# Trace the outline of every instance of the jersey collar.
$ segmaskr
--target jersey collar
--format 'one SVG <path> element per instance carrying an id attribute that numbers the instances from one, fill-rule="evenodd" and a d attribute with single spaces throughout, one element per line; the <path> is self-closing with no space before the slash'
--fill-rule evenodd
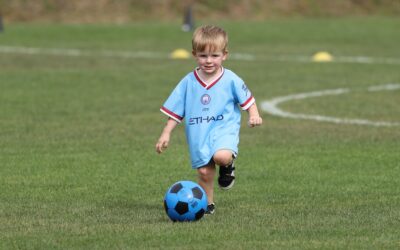
<path id="1" fill-rule="evenodd" d="M 202 86 L 208 90 L 209 89 L 217 83 L 222 77 L 224 73 L 225 70 L 222 66 L 221 69 L 222 69 L 220 75 L 219 75 L 213 80 L 209 83 L 208 84 L 200 78 L 199 74 L 197 72 L 199 68 L 198 67 L 194 70 L 194 74 L 197 80 Z"/>

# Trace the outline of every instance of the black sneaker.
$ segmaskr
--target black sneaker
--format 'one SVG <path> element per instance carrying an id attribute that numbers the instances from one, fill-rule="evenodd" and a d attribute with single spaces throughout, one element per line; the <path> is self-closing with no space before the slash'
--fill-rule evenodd
<path id="1" fill-rule="evenodd" d="M 232 164 L 225 167 L 221 167 L 219 168 L 219 172 L 218 183 L 221 189 L 227 190 L 231 188 L 234 184 L 235 180 L 234 172 L 235 168 L 234 163 L 233 161 Z"/>
<path id="2" fill-rule="evenodd" d="M 214 214 L 215 210 L 215 204 L 213 203 L 209 204 L 208 203 L 207 210 L 205 213 L 206 214 Z"/>

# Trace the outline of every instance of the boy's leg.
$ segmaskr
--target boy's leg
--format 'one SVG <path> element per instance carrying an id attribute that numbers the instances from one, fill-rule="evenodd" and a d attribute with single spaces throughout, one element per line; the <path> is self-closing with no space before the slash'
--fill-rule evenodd
<path id="1" fill-rule="evenodd" d="M 216 164 L 220 166 L 227 166 L 231 164 L 233 160 L 233 153 L 231 150 L 221 149 L 223 150 L 219 150 L 214 154 L 213 159 L 215 163 Z"/>
<path id="2" fill-rule="evenodd" d="M 218 183 L 221 188 L 225 190 L 229 189 L 234 185 L 235 179 L 234 171 L 235 169 L 233 161 L 234 159 L 234 155 L 232 151 L 230 150 L 219 150 L 214 154 L 213 159 L 216 164 L 220 166 L 219 172 Z"/>
<path id="3" fill-rule="evenodd" d="M 214 189 L 214 180 L 216 171 L 215 167 L 215 163 L 212 161 L 206 165 L 197 169 L 199 180 L 198 182 L 200 186 L 204 189 L 207 195 L 208 200 L 208 204 L 212 204 L 214 203 L 213 199 Z"/>

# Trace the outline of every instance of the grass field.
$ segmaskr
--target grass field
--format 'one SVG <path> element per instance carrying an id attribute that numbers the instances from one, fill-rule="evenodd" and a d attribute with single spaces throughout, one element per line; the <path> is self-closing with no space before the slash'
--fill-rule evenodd
<path id="1" fill-rule="evenodd" d="M 196 223 L 173 223 L 168 220 L 162 205 L 163 194 L 171 184 L 182 179 L 196 180 L 196 172 L 190 168 L 183 126 L 175 129 L 169 150 L 160 156 L 155 153 L 154 145 L 167 119 L 158 109 L 180 79 L 196 66 L 192 60 L 170 60 L 167 55 L 176 48 L 190 49 L 191 34 L 181 33 L 179 23 L 162 24 L 154 22 L 125 25 L 96 25 L 10 24 L 0 36 L 0 249 L 217 249 L 400 249 L 400 126 L 377 126 L 342 124 L 284 118 L 263 113 L 264 123 L 261 128 L 251 129 L 245 126 L 247 114 L 243 114 L 240 149 L 237 165 L 235 188 L 227 192 L 216 190 L 217 213 Z M 279 106 L 284 110 L 295 113 L 316 114 L 339 118 L 366 119 L 373 121 L 400 122 L 400 89 L 368 92 L 367 87 L 400 82 L 399 19 L 374 17 L 359 19 L 278 20 L 265 22 L 218 22 L 230 33 L 230 51 L 233 58 L 224 64 L 244 79 L 259 103 L 280 96 L 330 89 L 347 88 L 353 91 L 347 94 L 289 101 Z M 296 59 L 323 50 L 329 51 L 336 57 L 369 57 L 370 63 L 345 62 L 315 63 Z M 235 54 L 251 55 L 251 60 L 238 59 Z"/>

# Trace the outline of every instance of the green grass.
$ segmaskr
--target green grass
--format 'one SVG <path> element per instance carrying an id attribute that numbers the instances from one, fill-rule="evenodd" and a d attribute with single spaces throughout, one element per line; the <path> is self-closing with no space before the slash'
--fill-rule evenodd
<path id="1" fill-rule="evenodd" d="M 153 51 L 166 54 L 179 47 L 190 49 L 190 34 L 179 32 L 179 24 L 140 23 L 129 25 L 59 25 L 21 24 L 7 25 L 5 32 L 0 34 L 0 46 L 51 48 L 73 48 L 91 52 L 91 56 L 30 55 L 15 53 L 0 53 L 0 249 L 141 249 L 145 248 L 198 249 L 398 249 L 400 245 L 400 153 L 400 127 L 379 127 L 332 124 L 282 118 L 263 114 L 265 125 L 256 129 L 246 128 L 244 113 L 237 173 L 237 184 L 230 192 L 216 191 L 217 213 L 196 223 L 171 223 L 163 211 L 162 200 L 165 191 L 175 181 L 185 179 L 196 180 L 196 172 L 190 168 L 183 126 L 178 127 L 174 132 L 170 148 L 162 155 L 155 154 L 154 145 L 165 122 L 165 116 L 157 111 L 178 81 L 196 65 L 191 61 L 174 61 L 167 59 L 138 59 L 101 56 L 101 51 Z M 281 20 L 265 22 L 221 23 L 230 33 L 231 53 L 249 53 L 264 59 L 253 61 L 228 60 L 225 66 L 233 70 L 242 77 L 260 102 L 278 96 L 328 89 L 349 88 L 355 91 L 345 95 L 322 97 L 284 103 L 281 107 L 292 112 L 374 120 L 400 122 L 399 106 L 400 90 L 371 93 L 365 90 L 369 86 L 400 82 L 399 64 L 316 63 L 282 62 L 267 59 L 277 56 L 312 55 L 315 51 L 326 50 L 339 56 L 399 57 L 400 34 L 397 30 L 400 20 L 384 18 L 359 19 Z"/>

